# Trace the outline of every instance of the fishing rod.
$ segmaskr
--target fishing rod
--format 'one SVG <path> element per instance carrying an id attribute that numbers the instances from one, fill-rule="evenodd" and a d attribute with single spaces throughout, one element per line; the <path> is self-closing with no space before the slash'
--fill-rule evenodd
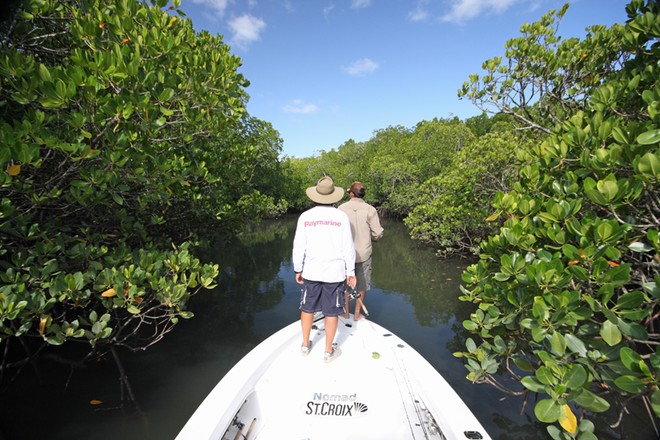
<path id="1" fill-rule="evenodd" d="M 347 284 L 346 286 L 348 290 L 350 300 L 351 299 L 355 299 L 359 304 L 361 308 L 366 316 L 369 316 L 369 312 L 361 298 L 361 296 L 359 292 Z"/>

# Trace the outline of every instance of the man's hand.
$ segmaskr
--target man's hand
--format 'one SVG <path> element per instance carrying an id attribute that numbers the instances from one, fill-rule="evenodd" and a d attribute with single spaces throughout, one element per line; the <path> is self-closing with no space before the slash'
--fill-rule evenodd
<path id="1" fill-rule="evenodd" d="M 355 288 L 356 284 L 356 277 L 354 276 L 347 276 L 346 281 L 347 285 L 348 285 L 353 289 Z"/>
<path id="2" fill-rule="evenodd" d="M 295 273 L 295 279 L 298 284 L 302 284 L 304 283 L 303 279 L 302 272 L 299 272 Z"/>

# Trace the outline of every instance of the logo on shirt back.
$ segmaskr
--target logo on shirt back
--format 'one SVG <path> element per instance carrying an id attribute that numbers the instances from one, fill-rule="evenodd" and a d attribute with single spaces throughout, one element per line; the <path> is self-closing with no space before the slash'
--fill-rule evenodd
<path id="1" fill-rule="evenodd" d="M 304 224 L 305 227 L 327 226 L 334 226 L 339 227 L 341 226 L 341 222 L 336 221 L 332 220 L 318 220 L 316 221 L 305 221 Z"/>

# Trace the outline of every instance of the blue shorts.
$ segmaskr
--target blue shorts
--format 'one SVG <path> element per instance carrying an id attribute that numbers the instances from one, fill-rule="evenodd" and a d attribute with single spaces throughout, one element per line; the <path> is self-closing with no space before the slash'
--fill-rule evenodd
<path id="1" fill-rule="evenodd" d="M 321 312 L 326 316 L 338 316 L 344 313 L 344 300 L 345 282 L 331 283 L 312 281 L 303 279 L 304 283 L 301 290 L 300 311 L 307 313 Z"/>

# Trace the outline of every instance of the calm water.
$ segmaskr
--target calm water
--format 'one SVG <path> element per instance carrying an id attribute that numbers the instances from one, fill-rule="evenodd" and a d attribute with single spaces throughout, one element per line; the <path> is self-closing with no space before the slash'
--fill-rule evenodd
<path id="1" fill-rule="evenodd" d="M 290 260 L 295 218 L 262 224 L 257 232 L 236 243 L 218 245 L 210 250 L 207 258 L 221 264 L 221 279 L 217 290 L 204 292 L 193 298 L 191 305 L 196 317 L 181 323 L 164 340 L 145 352 L 122 354 L 129 379 L 139 404 L 139 409 L 121 409 L 116 367 L 110 359 L 76 371 L 69 377 L 69 372 L 55 363 L 42 368 L 43 386 L 38 385 L 34 374 L 28 370 L 0 395 L 0 440 L 45 439 L 53 440 L 94 439 L 152 440 L 173 439 L 189 417 L 211 389 L 236 362 L 260 342 L 279 329 L 298 319 L 299 286 L 295 283 Z M 457 391 L 494 439 L 540 440 L 549 438 L 543 425 L 535 422 L 531 413 L 533 398 L 524 410 L 522 398 L 509 398 L 487 385 L 473 385 L 464 378 L 468 370 L 450 353 L 460 350 L 466 335 L 460 324 L 470 313 L 471 305 L 458 301 L 460 274 L 468 263 L 463 260 L 438 260 L 430 248 L 415 244 L 408 238 L 403 223 L 385 220 L 386 236 L 375 244 L 373 285 L 365 300 L 371 319 L 402 337 L 427 359 Z M 595 419 L 601 439 L 655 439 L 644 413 L 630 415 L 626 423 L 627 434 L 623 436 L 607 427 L 614 417 Z M 100 405 L 90 405 L 92 399 L 102 401 Z"/>

